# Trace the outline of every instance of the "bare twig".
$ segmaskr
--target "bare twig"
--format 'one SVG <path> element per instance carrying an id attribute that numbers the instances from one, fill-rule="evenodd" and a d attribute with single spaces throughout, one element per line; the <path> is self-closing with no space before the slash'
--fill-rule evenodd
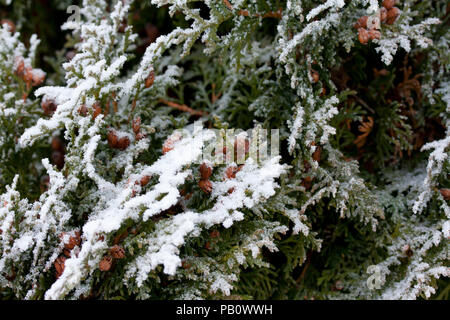
<path id="1" fill-rule="evenodd" d="M 358 102 L 372 113 L 375 114 L 375 110 L 370 107 L 367 103 L 356 95 L 352 95 L 352 97 L 354 97 Z"/>
<path id="2" fill-rule="evenodd" d="M 208 113 L 201 111 L 195 110 L 183 104 L 183 105 L 173 102 L 161 99 L 160 98 L 159 102 L 176 109 L 181 111 L 190 113 L 191 115 L 200 116 L 206 115 Z"/>
<path id="3" fill-rule="evenodd" d="M 211 102 L 214 103 L 220 98 L 221 94 L 220 92 L 217 96 L 215 93 L 216 84 L 214 82 L 212 85 L 212 93 Z"/>

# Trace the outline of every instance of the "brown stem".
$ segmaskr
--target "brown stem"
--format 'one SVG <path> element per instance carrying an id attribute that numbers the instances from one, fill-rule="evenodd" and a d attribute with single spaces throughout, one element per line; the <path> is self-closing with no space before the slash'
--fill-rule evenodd
<path id="1" fill-rule="evenodd" d="M 280 8 L 276 11 L 272 11 L 267 13 L 262 16 L 264 18 L 274 18 L 281 19 L 282 17 L 282 8 Z"/>
<path id="2" fill-rule="evenodd" d="M 375 110 L 370 107 L 367 103 L 356 95 L 352 95 L 357 101 L 372 113 L 376 114 L 375 113 Z"/>
<path id="3" fill-rule="evenodd" d="M 114 92 L 112 93 L 113 101 L 113 110 L 115 114 L 118 112 L 118 107 L 116 99 L 116 96 Z"/>
<path id="4" fill-rule="evenodd" d="M 233 8 L 229 1 L 227 0 L 223 0 L 224 4 L 231 10 L 233 10 Z"/>
<path id="5" fill-rule="evenodd" d="M 110 109 L 110 104 L 111 102 L 109 98 L 105 106 L 104 114 L 106 117 L 109 113 Z"/>
<path id="6" fill-rule="evenodd" d="M 220 98 L 221 94 L 220 92 L 217 96 L 215 93 L 216 84 L 214 82 L 212 85 L 212 93 L 211 102 L 214 103 Z"/>
<path id="7" fill-rule="evenodd" d="M 128 123 L 130 123 L 133 117 L 134 109 L 135 111 L 137 101 L 136 97 L 135 97 L 132 102 L 132 106 L 128 121 Z"/>
<path id="8" fill-rule="evenodd" d="M 309 266 L 311 262 L 312 251 L 310 251 L 307 253 L 307 257 L 306 262 L 299 277 L 297 278 L 296 282 L 297 284 L 301 282 L 303 279 Z"/>
<path id="9" fill-rule="evenodd" d="M 173 102 L 161 99 L 160 98 L 159 102 L 176 109 L 181 111 L 190 113 L 191 115 L 200 116 L 206 115 L 208 113 L 201 111 L 195 110 L 183 104 L 183 105 Z"/>

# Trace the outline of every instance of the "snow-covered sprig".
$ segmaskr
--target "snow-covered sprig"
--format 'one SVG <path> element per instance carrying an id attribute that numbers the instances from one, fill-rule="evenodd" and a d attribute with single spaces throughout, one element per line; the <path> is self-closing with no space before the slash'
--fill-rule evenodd
<path id="1" fill-rule="evenodd" d="M 380 291 L 376 293 L 378 298 L 391 300 L 404 299 L 415 299 L 421 295 L 428 298 L 437 291 L 432 284 L 434 280 L 442 276 L 446 277 L 450 277 L 450 269 L 447 264 L 449 257 L 448 241 L 444 237 L 442 233 L 437 229 L 435 225 L 428 225 L 425 223 L 420 223 L 415 217 L 403 222 L 405 227 L 402 230 L 401 236 L 395 240 L 393 244 L 388 248 L 389 254 L 389 258 L 376 266 L 379 271 L 379 283 L 381 287 Z M 407 265 L 407 269 L 402 274 L 401 280 L 391 282 L 386 286 L 386 278 L 391 274 L 391 270 L 402 264 L 405 260 L 409 260 Z"/>
<path id="2" fill-rule="evenodd" d="M 70 62 L 65 63 L 67 87 L 43 87 L 36 91 L 36 96 L 43 96 L 47 99 L 54 99 L 57 106 L 56 110 L 50 119 L 39 119 L 36 125 L 27 130 L 20 139 L 20 143 L 25 146 L 30 144 L 43 135 L 63 127 L 70 131 L 81 118 L 85 117 L 87 112 L 93 114 L 95 110 L 82 112 L 81 107 L 90 108 L 97 102 L 111 96 L 117 91 L 120 85 L 114 82 L 127 59 L 126 52 L 130 43 L 137 37 L 132 34 L 130 29 L 126 30 L 125 34 L 119 35 L 117 31 L 120 22 L 128 10 L 128 5 L 123 6 L 122 1 L 118 1 L 113 11 L 108 19 L 102 19 L 103 11 L 96 11 L 96 19 L 87 15 L 90 22 L 79 25 L 81 36 L 84 40 L 78 46 L 79 51 Z"/>
<path id="3" fill-rule="evenodd" d="M 188 256 L 183 258 L 183 263 L 186 269 L 178 272 L 174 279 L 181 281 L 188 282 L 190 285 L 181 292 L 177 292 L 180 298 L 191 296 L 193 292 L 198 292 L 193 296 L 197 298 L 202 298 L 202 292 L 206 292 L 213 295 L 221 293 L 225 296 L 229 296 L 233 288 L 233 283 L 239 280 L 239 275 L 243 268 L 251 266 L 268 267 L 268 263 L 263 260 L 261 253 L 262 248 L 264 247 L 271 251 L 278 251 L 275 242 L 276 237 L 287 232 L 288 228 L 279 224 L 278 222 L 272 222 L 265 220 L 260 220 L 248 225 L 244 228 L 237 227 L 236 235 L 234 241 L 236 244 L 231 250 L 224 252 L 219 252 L 218 256 L 210 257 L 200 257 Z M 196 270 L 195 274 L 191 270 Z M 246 230 L 249 227 L 251 231 Z"/>
<path id="4" fill-rule="evenodd" d="M 403 48 L 406 52 L 410 52 L 412 48 L 412 44 L 411 41 L 414 40 L 419 47 L 423 49 L 427 48 L 432 44 L 432 40 L 425 36 L 433 24 L 434 25 L 441 23 L 438 18 L 428 18 L 415 25 L 410 25 L 412 18 L 407 14 L 401 14 L 399 21 L 395 23 L 396 29 L 388 29 L 383 32 L 381 39 L 375 39 L 374 41 L 378 46 L 375 50 L 381 54 L 381 59 L 387 66 L 391 63 L 398 49 Z"/>
<path id="5" fill-rule="evenodd" d="M 250 209 L 260 202 L 273 196 L 278 185 L 275 181 L 283 172 L 283 166 L 278 163 L 279 158 L 273 158 L 260 167 L 250 157 L 241 170 L 236 175 L 235 179 L 213 183 L 213 195 L 216 204 L 210 209 L 200 213 L 189 211 L 179 214 L 171 219 L 160 222 L 156 227 L 156 231 L 153 237 L 150 237 L 145 241 L 148 249 L 144 256 L 139 257 L 129 270 L 128 276 L 136 275 L 136 280 L 139 285 L 148 278 L 148 273 L 160 264 L 164 264 L 164 272 L 172 275 L 176 273 L 176 268 L 181 265 L 181 260 L 177 254 L 186 237 L 198 235 L 203 228 L 210 228 L 215 225 L 222 225 L 226 228 L 230 227 L 236 222 L 244 219 L 243 208 Z"/>

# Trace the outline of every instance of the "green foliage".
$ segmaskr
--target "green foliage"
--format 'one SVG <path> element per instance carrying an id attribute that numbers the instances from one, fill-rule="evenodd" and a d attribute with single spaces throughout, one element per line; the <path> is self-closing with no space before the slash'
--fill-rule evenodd
<path id="1" fill-rule="evenodd" d="M 448 243 L 450 210 L 448 206 L 449 174 L 449 16 L 446 1 L 402 1 L 396 22 L 380 26 L 380 38 L 361 44 L 353 24 L 362 16 L 370 13 L 368 1 L 275 1 L 257 0 L 235 1 L 119 1 L 16 1 L 0 4 L 0 18 L 14 21 L 21 35 L 0 30 L 0 295 L 2 299 L 284 299 L 404 299 L 423 298 L 449 299 Z M 249 157 L 230 178 L 230 164 L 212 164 L 210 176 L 202 177 L 199 156 L 213 127 L 232 140 L 237 136 L 222 130 L 279 129 L 281 157 L 254 164 Z M 29 85 L 16 67 L 16 56 L 30 57 L 31 66 L 47 72 L 45 85 Z M 60 28 L 65 21 L 69 3 L 82 6 L 81 23 Z M 80 231 L 79 244 L 67 250 L 61 235 Z M 46 99 L 53 99 L 58 109 L 52 114 L 42 108 Z M 185 129 L 193 134 L 173 142 L 175 129 Z M 112 248 L 123 248 L 124 257 L 113 257 Z M 201 185 L 206 179 L 212 183 L 212 194 Z M 203 123 L 202 136 L 194 129 L 197 120 Z M 65 157 L 61 166 L 56 162 L 55 151 Z M 112 140 L 129 139 L 123 148 Z M 373 271 L 379 286 L 370 288 Z M 35 55 L 34 34 L 41 40 Z M 55 150 L 55 138 L 59 138 L 63 149 Z M 67 259 L 61 271 L 57 261 Z M 233 140 L 225 148 L 234 149 Z"/>

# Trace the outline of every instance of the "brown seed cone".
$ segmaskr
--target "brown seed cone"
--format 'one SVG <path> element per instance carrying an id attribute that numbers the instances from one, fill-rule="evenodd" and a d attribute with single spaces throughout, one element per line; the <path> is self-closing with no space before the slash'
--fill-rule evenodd
<path id="1" fill-rule="evenodd" d="M 113 258 L 117 259 L 121 259 L 125 257 L 125 251 L 122 246 L 116 245 L 110 248 L 110 253 Z"/>
<path id="2" fill-rule="evenodd" d="M 52 162 L 56 165 L 58 169 L 62 169 L 64 166 L 65 161 L 64 160 L 64 153 L 59 151 L 54 151 L 56 152 L 52 152 L 51 159 L 52 157 Z"/>
<path id="3" fill-rule="evenodd" d="M 242 169 L 242 166 L 237 167 L 235 166 L 231 166 L 226 169 L 225 174 L 227 179 L 232 179 L 236 178 L 236 174 Z"/>
<path id="4" fill-rule="evenodd" d="M 312 156 L 313 160 L 317 161 L 318 162 L 320 161 L 321 157 L 322 148 L 319 146 L 317 146 Z"/>
<path id="5" fill-rule="evenodd" d="M 145 87 L 148 88 L 152 86 L 154 82 L 155 79 L 155 75 L 153 70 L 152 70 L 147 78 L 146 77 L 145 83 Z"/>
<path id="6" fill-rule="evenodd" d="M 23 58 L 24 57 L 19 56 L 15 58 L 15 72 L 19 77 L 23 77 L 24 76 L 25 66 L 25 62 Z"/>
<path id="7" fill-rule="evenodd" d="M 86 106 L 86 104 L 85 106 L 84 104 L 80 106 L 78 110 L 78 113 L 83 116 L 86 116 L 88 112 L 88 110 Z"/>
<path id="8" fill-rule="evenodd" d="M 33 80 L 33 69 L 30 67 L 26 67 L 24 73 L 23 79 L 27 84 L 31 84 Z"/>
<path id="9" fill-rule="evenodd" d="M 139 133 L 135 135 L 136 142 L 137 141 L 138 141 L 146 137 L 145 136 L 145 135 L 141 133 Z"/>
<path id="10" fill-rule="evenodd" d="M 390 9 L 389 9 L 387 13 L 386 25 L 387 24 L 392 25 L 396 20 L 397 18 L 400 14 L 400 10 L 398 8 L 394 7 Z"/>
<path id="11" fill-rule="evenodd" d="M 312 179 L 311 177 L 307 177 L 303 179 L 301 185 L 307 190 L 309 190 L 311 188 L 312 184 Z"/>
<path id="12" fill-rule="evenodd" d="M 373 40 L 374 39 L 380 39 L 381 37 L 381 33 L 377 30 L 371 29 L 373 30 L 369 30 L 368 35 L 369 33 L 369 38 Z"/>
<path id="13" fill-rule="evenodd" d="M 113 260 L 113 259 L 111 256 L 107 255 L 103 257 L 99 264 L 99 269 L 104 272 L 106 272 L 110 270 L 112 266 Z"/>
<path id="14" fill-rule="evenodd" d="M 174 143 L 182 139 L 178 136 L 169 136 L 164 143 L 162 147 L 162 153 L 165 154 L 170 151 L 173 150 L 174 146 Z"/>
<path id="15" fill-rule="evenodd" d="M 97 102 L 92 106 L 94 110 L 93 114 L 92 119 L 95 120 L 97 116 L 101 114 L 102 110 L 99 102 Z"/>
<path id="16" fill-rule="evenodd" d="M 165 143 L 163 146 L 162 151 L 163 154 L 165 154 L 172 150 L 173 150 L 173 146 L 169 146 L 171 145 Z"/>
<path id="17" fill-rule="evenodd" d="M 54 265 L 54 266 L 56 270 L 55 274 L 57 279 L 58 278 L 62 275 L 62 274 L 65 268 L 65 262 L 67 258 L 63 256 L 60 256 L 55 260 Z"/>
<path id="18" fill-rule="evenodd" d="M 362 16 L 362 18 L 361 16 L 355 24 L 354 23 L 354 28 L 356 29 L 363 28 L 367 28 L 367 26 L 368 16 Z"/>
<path id="19" fill-rule="evenodd" d="M 16 29 L 16 27 L 14 23 L 10 20 L 6 19 L 2 19 L 1 21 L 0 19 L 0 24 L 3 28 L 4 23 L 5 24 L 9 27 L 9 31 L 12 33 L 15 33 Z"/>
<path id="20" fill-rule="evenodd" d="M 111 148 L 117 148 L 118 144 L 118 137 L 115 131 L 114 130 L 110 130 L 107 135 L 107 137 L 108 143 Z"/>
<path id="21" fill-rule="evenodd" d="M 126 135 L 118 140 L 117 147 L 118 149 L 123 151 L 124 150 L 128 148 L 130 144 L 130 140 Z"/>
<path id="22" fill-rule="evenodd" d="M 385 8 L 389 10 L 389 9 L 393 8 L 395 4 L 395 0 L 383 0 L 382 5 Z"/>
<path id="23" fill-rule="evenodd" d="M 202 163 L 199 168 L 201 177 L 203 179 L 209 179 L 209 178 L 212 174 L 212 167 L 205 163 Z"/>
<path id="24" fill-rule="evenodd" d="M 146 175 L 142 177 L 140 181 L 140 185 L 143 187 L 145 187 L 149 182 L 151 178 L 151 176 Z"/>
<path id="25" fill-rule="evenodd" d="M 231 166 L 226 169 L 225 174 L 227 179 L 234 179 L 236 175 L 237 168 L 232 166 Z"/>
<path id="26" fill-rule="evenodd" d="M 80 231 L 75 231 L 74 235 L 69 237 L 69 238 L 68 242 L 64 243 L 64 248 L 70 250 L 71 250 L 76 246 L 80 246 L 81 242 L 81 235 Z M 67 233 L 64 232 L 60 234 L 60 238 L 62 241 L 64 237 Z"/>
<path id="27" fill-rule="evenodd" d="M 440 192 L 442 196 L 443 196 L 446 201 L 449 201 L 450 199 L 450 189 L 446 188 L 442 189 L 440 189 Z"/>
<path id="28" fill-rule="evenodd" d="M 212 191 L 212 184 L 210 180 L 200 180 L 198 184 L 199 186 L 205 193 L 210 194 Z"/>
<path id="29" fill-rule="evenodd" d="M 45 79 L 45 73 L 39 72 L 33 72 L 32 75 L 32 84 L 33 86 L 37 86 L 43 83 Z"/>
<path id="30" fill-rule="evenodd" d="M 64 150 L 64 144 L 63 142 L 59 137 L 55 136 L 52 139 L 51 143 L 51 147 L 53 151 L 58 151 L 63 152 Z"/>
<path id="31" fill-rule="evenodd" d="M 358 29 L 358 39 L 361 44 L 367 44 L 369 40 L 370 39 L 369 34 L 367 30 L 363 28 L 359 28 L 361 29 Z"/>
<path id="32" fill-rule="evenodd" d="M 51 115 L 56 111 L 57 107 L 55 100 L 51 99 L 45 99 L 41 101 L 41 106 L 43 110 L 45 115 Z"/>
<path id="33" fill-rule="evenodd" d="M 141 120 L 140 116 L 139 118 L 138 116 L 137 118 L 133 120 L 132 127 L 134 133 L 137 134 L 140 132 Z"/>

